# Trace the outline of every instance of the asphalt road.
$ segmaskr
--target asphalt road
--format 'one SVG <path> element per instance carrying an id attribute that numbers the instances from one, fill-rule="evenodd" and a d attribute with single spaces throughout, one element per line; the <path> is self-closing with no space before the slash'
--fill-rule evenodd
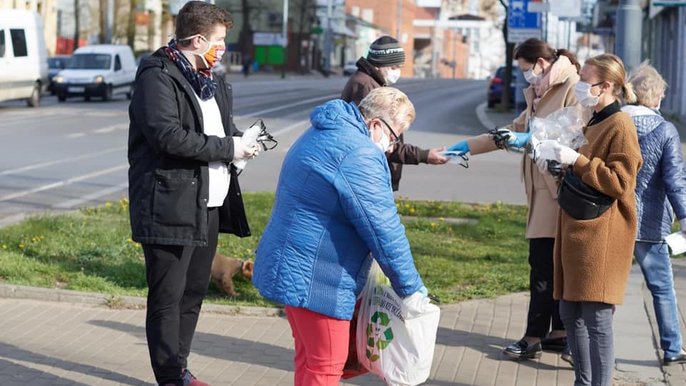
<path id="1" fill-rule="evenodd" d="M 42 106 L 36 109 L 28 108 L 20 101 L 0 103 L 0 224 L 14 222 L 31 213 L 68 210 L 126 197 L 127 175 L 126 147 L 128 124 L 128 101 L 122 98 L 107 102 L 72 99 L 59 104 L 55 97 L 47 96 L 42 101 Z M 234 86 L 234 114 L 238 128 L 245 129 L 258 118 L 263 118 L 270 132 L 280 141 L 278 147 L 249 162 L 240 178 L 243 191 L 274 191 L 282 160 L 290 146 L 309 125 L 309 115 L 314 107 L 329 99 L 339 96 L 347 78 L 295 77 L 282 80 L 275 77 L 255 76 L 247 79 L 230 78 Z M 524 202 L 523 190 L 519 181 L 519 155 L 501 152 L 473 157 L 468 170 L 453 164 L 438 166 L 406 166 L 398 195 L 414 199 L 457 200 L 468 202 Z M 406 141 L 423 147 L 437 147 L 451 144 L 467 135 L 479 134 L 485 130 L 478 119 L 475 110 L 485 100 L 486 84 L 482 81 L 458 80 L 420 80 L 402 79 L 398 87 L 407 93 L 417 109 L 417 119 L 406 136 Z"/>

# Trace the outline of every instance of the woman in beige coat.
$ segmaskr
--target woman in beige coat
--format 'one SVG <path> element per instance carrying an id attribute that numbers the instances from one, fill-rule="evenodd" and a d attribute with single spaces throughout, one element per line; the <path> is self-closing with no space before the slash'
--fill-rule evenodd
<path id="1" fill-rule="evenodd" d="M 630 83 L 627 82 L 622 60 L 611 54 L 603 54 L 586 61 L 580 73 L 581 79 L 574 90 L 579 103 L 594 110 L 593 116 L 584 130 L 588 143 L 576 151 L 553 141 L 542 141 L 537 150 L 543 159 L 571 166 L 571 174 L 563 178 L 580 179 L 584 185 L 613 200 L 606 211 L 592 216 L 579 216 L 576 209 L 585 207 L 574 195 L 561 197 L 561 209 L 559 213 L 554 255 L 554 297 L 560 300 L 560 314 L 567 330 L 568 342 L 574 358 L 576 380 L 575 385 L 611 386 L 614 363 L 613 334 L 612 323 L 614 305 L 622 303 L 630 269 L 637 226 L 635 194 L 636 179 L 642 163 L 642 158 L 635 125 L 629 115 L 620 111 L 620 97 L 630 104 L 637 100 Z M 575 205 L 567 205 L 563 202 L 571 202 Z"/>
<path id="2" fill-rule="evenodd" d="M 558 303 L 553 298 L 553 249 L 557 218 L 557 182 L 551 175 L 541 173 L 529 156 L 524 155 L 522 161 L 522 172 L 528 204 L 528 213 L 526 237 L 529 241 L 530 287 L 531 298 L 529 306 L 526 331 L 524 337 L 504 348 L 503 353 L 516 359 L 540 358 L 543 349 L 561 352 L 566 346 L 565 331 L 559 315 Z M 514 135 L 507 147 L 520 147 L 528 142 L 528 122 L 534 117 L 545 117 L 562 108 L 576 104 L 574 88 L 579 79 L 578 72 L 579 66 L 574 55 L 564 50 L 555 50 L 546 43 L 537 39 L 529 39 L 516 48 L 514 57 L 531 86 L 524 91 L 527 104 L 526 110 L 507 127 Z M 456 143 L 448 150 L 464 153 L 468 151 L 473 155 L 489 152 L 499 149 L 498 136 L 493 134 L 484 134 Z"/>

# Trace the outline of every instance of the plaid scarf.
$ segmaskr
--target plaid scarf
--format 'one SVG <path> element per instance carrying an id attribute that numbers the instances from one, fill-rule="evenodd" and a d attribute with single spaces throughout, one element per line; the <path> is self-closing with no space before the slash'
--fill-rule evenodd
<path id="1" fill-rule="evenodd" d="M 196 94 L 204 101 L 206 101 L 214 97 L 218 85 L 212 77 L 211 69 L 203 69 L 195 70 L 189 61 L 178 49 L 176 40 L 172 39 L 164 49 L 164 51 L 168 58 L 173 61 L 186 79 L 192 86 Z"/>

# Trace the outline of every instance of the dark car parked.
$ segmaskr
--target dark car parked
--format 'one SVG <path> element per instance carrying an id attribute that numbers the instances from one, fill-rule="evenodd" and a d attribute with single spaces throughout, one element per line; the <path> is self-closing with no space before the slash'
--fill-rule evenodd
<path id="1" fill-rule="evenodd" d="M 48 58 L 48 79 L 49 81 L 48 86 L 48 90 L 51 94 L 55 94 L 53 78 L 62 70 L 66 68 L 70 60 L 70 56 L 63 55 L 61 56 L 54 56 Z"/>
<path id="2" fill-rule="evenodd" d="M 501 103 L 503 94 L 505 73 L 506 67 L 501 65 L 496 71 L 494 75 L 490 80 L 488 90 L 487 104 L 489 108 L 493 108 L 496 104 Z M 518 70 L 518 66 L 512 66 L 512 72 L 511 81 L 509 89 L 510 101 L 512 107 L 514 104 L 514 94 L 517 80 L 516 77 Z"/>

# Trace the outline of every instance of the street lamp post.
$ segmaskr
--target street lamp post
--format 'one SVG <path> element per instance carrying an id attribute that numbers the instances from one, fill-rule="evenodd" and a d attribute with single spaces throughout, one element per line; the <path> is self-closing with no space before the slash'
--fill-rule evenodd
<path id="1" fill-rule="evenodd" d="M 622 59 L 627 69 L 630 70 L 640 65 L 641 53 L 642 29 L 642 12 L 638 0 L 621 0 L 617 12 L 617 33 L 615 45 L 617 55 Z"/>
<path id="2" fill-rule="evenodd" d="M 288 18 L 289 0 L 284 0 L 283 5 L 282 35 L 283 59 L 281 78 L 284 79 L 285 77 L 286 67 L 288 60 L 288 49 L 287 51 L 288 43 Z"/>

